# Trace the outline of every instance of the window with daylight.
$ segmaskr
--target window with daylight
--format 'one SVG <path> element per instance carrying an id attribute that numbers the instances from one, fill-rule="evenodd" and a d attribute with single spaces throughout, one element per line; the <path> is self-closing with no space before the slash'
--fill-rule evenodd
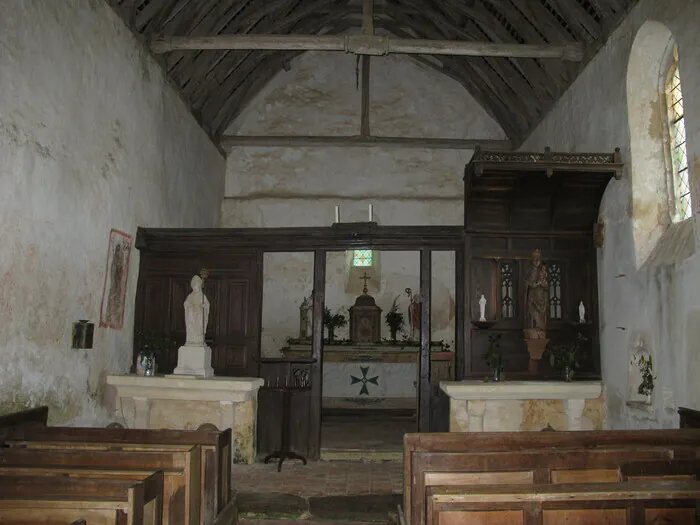
<path id="1" fill-rule="evenodd" d="M 674 217 L 675 221 L 681 221 L 689 218 L 692 214 L 687 154 L 686 149 L 686 135 L 681 84 L 678 63 L 678 48 L 674 46 L 673 55 L 673 62 L 668 73 L 666 87 L 666 98 L 668 106 L 668 127 L 670 138 L 670 155 L 673 174 L 672 182 L 675 204 Z"/>
<path id="2" fill-rule="evenodd" d="M 502 263 L 500 266 L 500 288 L 501 310 L 501 319 L 511 319 L 515 317 L 514 299 L 515 295 L 514 291 L 513 272 L 513 265 L 510 263 Z"/>
<path id="3" fill-rule="evenodd" d="M 562 268 L 560 263 L 556 262 L 550 262 L 548 266 L 549 304 L 549 317 L 552 319 L 562 319 Z"/>
<path id="4" fill-rule="evenodd" d="M 372 250 L 354 250 L 353 255 L 352 266 L 357 267 L 368 267 L 372 266 Z"/>

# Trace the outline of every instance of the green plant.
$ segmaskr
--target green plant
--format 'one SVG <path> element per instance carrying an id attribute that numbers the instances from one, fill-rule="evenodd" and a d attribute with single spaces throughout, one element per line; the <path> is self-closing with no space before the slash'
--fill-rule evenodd
<path id="1" fill-rule="evenodd" d="M 493 371 L 499 373 L 503 372 L 505 362 L 500 347 L 501 334 L 493 334 L 488 337 L 489 344 L 487 350 L 482 355 L 482 357 L 485 361 L 488 367 Z"/>
<path id="2" fill-rule="evenodd" d="M 636 365 L 640 371 L 642 380 L 637 389 L 638 394 L 648 396 L 652 394 L 654 387 L 654 381 L 656 378 L 653 374 L 652 356 L 645 357 L 644 355 L 640 355 L 637 359 L 633 358 L 631 363 Z"/>
<path id="3" fill-rule="evenodd" d="M 345 316 L 338 312 L 333 315 L 328 307 L 324 307 L 323 324 L 328 330 L 328 339 L 333 341 L 334 337 L 334 332 L 336 328 L 342 327 L 346 325 L 347 323 Z"/>
<path id="4" fill-rule="evenodd" d="M 574 370 L 580 368 L 580 361 L 581 351 L 583 344 L 587 339 L 584 335 L 579 332 L 574 339 L 562 342 L 548 344 L 547 349 L 550 364 L 552 368 L 559 371 L 563 371 L 567 369 Z"/>
<path id="5" fill-rule="evenodd" d="M 152 330 L 147 330 L 138 333 L 137 335 L 138 347 L 141 354 L 146 357 L 153 357 L 157 358 L 177 348 L 177 342 L 162 334 Z"/>
<path id="6" fill-rule="evenodd" d="M 403 313 L 398 310 L 398 306 L 397 301 L 399 297 L 398 295 L 394 300 L 391 307 L 385 316 L 385 321 L 391 332 L 392 338 L 394 340 L 396 340 L 396 333 L 403 329 L 404 323 L 404 317 Z"/>

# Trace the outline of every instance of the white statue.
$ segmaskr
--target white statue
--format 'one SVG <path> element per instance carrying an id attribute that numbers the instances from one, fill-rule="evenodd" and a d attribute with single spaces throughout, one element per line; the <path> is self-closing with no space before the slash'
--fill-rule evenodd
<path id="1" fill-rule="evenodd" d="M 210 304 L 202 289 L 202 278 L 196 274 L 191 281 L 192 291 L 185 300 L 184 305 L 186 332 L 186 343 L 178 349 L 178 363 L 173 375 L 183 375 L 206 378 L 213 376 L 213 369 L 211 365 L 211 349 L 205 344 L 205 335 L 208 322 Z"/>
<path id="2" fill-rule="evenodd" d="M 485 322 L 486 320 L 485 315 L 486 299 L 483 293 L 478 301 L 479 305 L 480 315 L 479 321 L 481 322 Z"/>
<path id="3" fill-rule="evenodd" d="M 581 301 L 578 307 L 579 317 L 579 322 L 584 324 L 585 320 L 585 307 L 582 301 Z"/>
<path id="4" fill-rule="evenodd" d="M 202 290 L 202 279 L 196 274 L 191 281 L 192 292 L 189 294 L 184 303 L 186 331 L 186 346 L 204 346 L 206 328 L 208 323 L 210 304 Z"/>

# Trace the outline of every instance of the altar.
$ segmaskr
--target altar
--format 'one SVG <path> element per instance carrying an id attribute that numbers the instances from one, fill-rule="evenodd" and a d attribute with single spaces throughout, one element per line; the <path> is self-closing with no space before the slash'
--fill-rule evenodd
<path id="1" fill-rule="evenodd" d="M 405 409 L 415 409 L 419 371 L 418 360 L 420 346 L 405 344 L 399 343 L 359 344 L 325 344 L 323 352 L 323 369 L 322 408 Z M 444 350 L 442 345 L 435 343 L 431 348 L 431 376 L 436 381 L 454 379 L 454 353 Z M 291 344 L 282 350 L 286 358 L 311 357 L 311 344 Z"/>

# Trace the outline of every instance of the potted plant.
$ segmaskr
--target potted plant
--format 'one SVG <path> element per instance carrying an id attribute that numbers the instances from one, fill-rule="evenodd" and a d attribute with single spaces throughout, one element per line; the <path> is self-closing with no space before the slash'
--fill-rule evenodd
<path id="1" fill-rule="evenodd" d="M 139 353 L 137 357 L 136 370 L 137 374 L 150 376 L 155 374 L 157 370 L 157 363 L 160 358 L 165 356 L 170 351 L 177 348 L 177 343 L 168 337 L 152 330 L 147 330 L 138 333 L 138 343 Z"/>
<path id="2" fill-rule="evenodd" d="M 328 340 L 331 344 L 334 340 L 334 333 L 335 329 L 345 326 L 347 323 L 345 316 L 338 312 L 333 315 L 328 307 L 324 307 L 323 324 L 327 328 L 328 332 Z"/>
<path id="3" fill-rule="evenodd" d="M 575 370 L 580 367 L 580 358 L 582 345 L 588 339 L 579 332 L 575 339 L 554 344 L 550 343 L 547 348 L 550 364 L 554 370 L 558 371 L 563 374 L 565 381 L 571 381 L 573 377 Z"/>
<path id="4" fill-rule="evenodd" d="M 391 340 L 395 343 L 397 340 L 397 333 L 402 330 L 404 323 L 404 318 L 403 313 L 398 310 L 398 306 L 397 301 L 399 297 L 398 295 L 394 300 L 391 307 L 385 316 L 385 321 L 390 330 L 391 336 Z"/>
<path id="5" fill-rule="evenodd" d="M 482 357 L 485 361 L 487 366 L 491 369 L 493 376 L 493 380 L 497 382 L 502 380 L 505 362 L 500 347 L 501 334 L 492 334 L 494 335 L 489 335 L 488 340 L 489 341 L 488 348 L 482 355 Z"/>

